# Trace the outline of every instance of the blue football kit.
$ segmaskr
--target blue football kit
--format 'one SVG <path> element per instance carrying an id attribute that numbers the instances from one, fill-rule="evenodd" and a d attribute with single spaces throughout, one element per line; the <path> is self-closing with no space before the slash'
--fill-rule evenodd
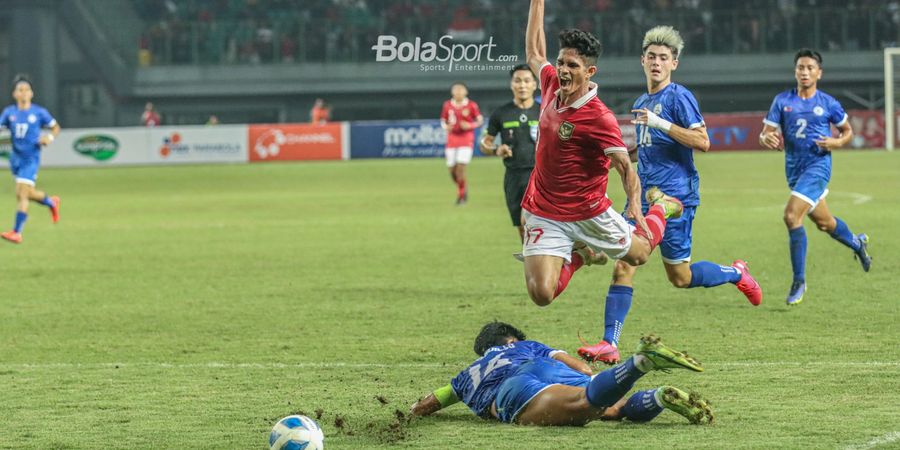
<path id="1" fill-rule="evenodd" d="M 10 168 L 17 182 L 34 185 L 36 180 L 40 161 L 40 153 L 41 149 L 39 141 L 43 128 L 56 126 L 56 121 L 46 109 L 33 103 L 28 109 L 21 110 L 15 105 L 7 106 L 0 115 L 0 127 L 10 130 L 13 151 L 10 155 Z"/>
<path id="2" fill-rule="evenodd" d="M 651 187 L 658 187 L 666 194 L 679 199 L 686 208 L 681 217 L 668 220 L 663 240 L 660 244 L 660 251 L 664 261 L 674 264 L 690 261 L 692 238 L 692 223 L 696 208 L 700 204 L 699 187 L 699 175 L 693 162 L 693 150 L 670 137 L 665 131 L 638 124 L 636 128 L 638 147 L 638 173 L 644 193 Z M 635 101 L 633 109 L 645 108 L 660 117 L 682 128 L 693 129 L 705 126 L 697 101 L 690 91 L 677 83 L 672 83 L 655 94 L 644 94 Z M 642 197 L 642 210 L 646 214 L 650 205 Z"/>
<path id="3" fill-rule="evenodd" d="M 832 169 L 832 152 L 819 146 L 817 140 L 832 137 L 831 125 L 842 127 L 848 122 L 848 115 L 835 98 L 818 89 L 810 98 L 801 98 L 796 88 L 777 94 L 763 122 L 779 131 L 783 137 L 785 154 L 785 175 L 792 196 L 798 198 L 810 206 L 809 213 L 813 212 L 818 204 L 827 196 Z M 801 225 L 788 230 L 793 277 L 793 281 L 786 300 L 789 305 L 795 305 L 800 303 L 806 290 L 805 271 L 807 240 L 805 229 Z M 867 252 L 868 236 L 864 234 L 855 235 L 841 218 L 834 217 L 836 225 L 830 236 L 850 248 L 861 263 L 864 271 L 868 271 L 871 263 L 871 258 Z"/>
<path id="4" fill-rule="evenodd" d="M 785 147 L 785 171 L 788 184 L 792 194 L 810 204 L 812 209 L 828 192 L 827 185 L 830 179 L 832 166 L 832 153 L 819 147 L 815 141 L 824 137 L 832 137 L 831 124 L 841 126 L 847 122 L 848 117 L 840 103 L 831 96 L 819 90 L 809 99 L 802 99 L 795 88 L 781 93 L 776 96 L 763 123 L 779 130 L 783 136 Z"/>

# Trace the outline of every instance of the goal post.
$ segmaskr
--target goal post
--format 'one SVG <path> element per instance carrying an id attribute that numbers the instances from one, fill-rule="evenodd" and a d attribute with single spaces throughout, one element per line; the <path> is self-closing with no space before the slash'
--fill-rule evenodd
<path id="1" fill-rule="evenodd" d="M 900 47 L 884 48 L 884 87 L 885 99 L 884 103 L 885 143 L 885 149 L 889 151 L 894 150 L 897 141 L 898 129 L 898 122 L 896 107 L 898 102 L 894 70 L 896 61 L 900 60 Z"/>

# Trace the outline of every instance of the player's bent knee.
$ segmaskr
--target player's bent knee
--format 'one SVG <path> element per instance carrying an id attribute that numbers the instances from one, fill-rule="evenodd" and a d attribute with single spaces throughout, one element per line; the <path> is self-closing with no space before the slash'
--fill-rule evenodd
<path id="1" fill-rule="evenodd" d="M 798 215 L 791 212 L 785 212 L 783 219 L 786 226 L 790 229 L 792 229 L 802 225 L 802 218 Z"/>
<path id="2" fill-rule="evenodd" d="M 547 291 L 541 290 L 534 290 L 536 291 L 529 290 L 529 294 L 533 302 L 538 306 L 543 307 L 548 306 L 552 303 L 553 299 L 553 294 L 552 292 L 548 295 Z"/>

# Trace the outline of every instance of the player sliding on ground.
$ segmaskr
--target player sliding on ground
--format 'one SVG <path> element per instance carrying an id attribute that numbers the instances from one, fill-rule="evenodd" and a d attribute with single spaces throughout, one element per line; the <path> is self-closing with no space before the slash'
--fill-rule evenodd
<path id="1" fill-rule="evenodd" d="M 692 224 L 699 203 L 699 175 L 693 161 L 693 150 L 708 151 L 710 146 L 705 124 L 697 102 L 692 93 L 682 85 L 672 82 L 671 75 L 677 69 L 684 44 L 678 31 L 669 26 L 658 26 L 648 31 L 644 36 L 641 59 L 646 78 L 648 92 L 635 101 L 633 108 L 638 139 L 637 156 L 639 161 L 638 174 L 647 199 L 641 206 L 644 213 L 648 211 L 651 200 L 665 193 L 679 198 L 685 207 L 681 216 L 667 221 L 660 252 L 669 281 L 677 288 L 713 287 L 729 283 L 734 284 L 754 306 L 762 302 L 762 290 L 749 273 L 747 264 L 738 258 L 729 267 L 704 260 L 691 264 Z M 578 350 L 579 355 L 589 361 L 596 361 L 613 364 L 619 361 L 617 345 L 622 328 L 632 302 L 635 267 L 623 261 L 618 261 L 615 266 L 612 282 L 605 301 L 605 330 L 603 338 L 597 345 L 586 345 Z"/>
<path id="2" fill-rule="evenodd" d="M 15 178 L 16 188 L 17 209 L 13 229 L 0 234 L 3 239 L 17 244 L 22 242 L 22 230 L 28 215 L 29 202 L 33 201 L 48 207 L 54 224 L 59 221 L 60 198 L 35 189 L 36 180 L 40 163 L 42 147 L 50 144 L 60 132 L 60 126 L 45 108 L 32 103 L 33 93 L 31 82 L 23 76 L 17 76 L 13 83 L 13 94 L 16 104 L 5 108 L 0 115 L 0 129 L 5 128 L 11 132 L 12 150 L 9 158 L 10 168 Z M 50 128 L 48 133 L 41 132 L 45 127 Z"/>
<path id="3" fill-rule="evenodd" d="M 565 288 L 575 271 L 585 264 L 605 263 L 607 255 L 635 266 L 643 264 L 662 239 L 668 217 L 680 217 L 683 207 L 677 199 L 664 195 L 654 198 L 645 218 L 641 208 L 639 181 L 630 161 L 615 116 L 597 97 L 597 85 L 589 80 L 597 71 L 596 63 L 601 51 L 600 42 L 592 35 L 580 30 L 564 30 L 559 34 L 560 48 L 555 67 L 546 60 L 546 42 L 543 26 L 544 0 L 531 0 L 526 36 L 526 56 L 528 64 L 539 77 L 543 94 L 535 165 L 523 202 L 526 234 L 523 249 L 527 290 L 532 300 L 540 306 L 549 305 Z M 637 230 L 612 208 L 606 190 L 610 164 L 614 167 L 621 177 L 628 200 L 627 216 L 637 223 Z"/>
<path id="4" fill-rule="evenodd" d="M 539 342 L 525 340 L 526 336 L 513 326 L 497 321 L 484 326 L 475 341 L 474 350 L 481 357 L 455 377 L 450 383 L 415 403 L 410 411 L 413 415 L 426 416 L 462 400 L 479 417 L 523 425 L 583 425 L 594 420 L 628 420 L 636 422 L 649 422 L 667 408 L 696 424 L 712 422 L 713 416 L 707 402 L 695 394 L 688 394 L 678 388 L 667 386 L 636 392 L 628 398 L 624 397 L 637 381 L 649 371 L 683 369 L 699 372 L 703 370 L 700 363 L 683 353 L 671 349 L 652 336 L 642 338 L 635 355 L 620 365 L 606 370 L 592 377 L 590 366 L 560 350 L 551 348 Z"/>
<path id="5" fill-rule="evenodd" d="M 846 223 L 830 213 L 825 198 L 828 193 L 827 185 L 831 175 L 832 159 L 831 151 L 847 144 L 852 139 L 852 130 L 847 115 L 838 101 L 831 96 L 817 89 L 817 82 L 822 76 L 822 58 L 818 52 L 808 49 L 801 49 L 795 56 L 795 77 L 797 81 L 797 88 L 780 93 L 776 96 L 764 121 L 765 126 L 759 138 L 760 145 L 770 149 L 785 150 L 785 169 L 791 194 L 785 208 L 783 217 L 789 233 L 791 261 L 793 272 L 793 282 L 786 299 L 788 305 L 800 304 L 806 291 L 805 268 L 807 240 L 802 218 L 808 215 L 819 229 L 851 249 L 866 273 L 870 270 L 871 258 L 867 251 L 868 235 L 852 233 Z M 832 137 L 831 124 L 835 125 L 840 133 L 839 138 Z"/>

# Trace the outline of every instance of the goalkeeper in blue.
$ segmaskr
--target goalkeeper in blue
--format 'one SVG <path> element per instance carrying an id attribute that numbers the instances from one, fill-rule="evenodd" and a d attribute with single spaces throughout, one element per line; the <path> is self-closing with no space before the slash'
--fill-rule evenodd
<path id="1" fill-rule="evenodd" d="M 759 306 L 763 296 L 760 286 L 750 273 L 748 264 L 741 259 L 735 259 L 729 266 L 706 260 L 692 261 L 693 223 L 700 204 L 700 177 L 694 162 L 694 151 L 706 152 L 711 148 L 706 126 L 697 101 L 692 93 L 683 85 L 673 82 L 672 75 L 678 67 L 684 44 L 679 32 L 670 26 L 657 26 L 646 32 L 642 44 L 641 60 L 647 84 L 647 92 L 638 98 L 633 105 L 637 137 L 637 170 L 644 195 L 642 209 L 646 213 L 653 201 L 667 195 L 679 199 L 684 207 L 681 213 L 668 219 L 659 248 L 667 278 L 674 287 L 688 289 L 733 285 L 752 305 Z M 627 315 L 632 304 L 633 284 L 636 268 L 620 260 L 616 264 L 605 301 L 603 340 L 593 345 L 585 341 L 577 353 L 587 361 L 614 364 L 619 361 L 618 342 Z"/>
<path id="2" fill-rule="evenodd" d="M 635 422 L 648 422 L 667 409 L 683 416 L 694 424 L 711 423 L 713 416 L 707 402 L 695 394 L 689 394 L 675 387 L 667 386 L 637 392 L 626 398 L 636 381 L 650 371 L 684 369 L 700 372 L 704 369 L 696 360 L 661 343 L 657 337 L 643 336 L 635 354 L 623 363 L 592 376 L 589 365 L 563 352 L 535 341 L 528 341 L 523 333 L 511 325 L 500 322 L 491 322 L 484 326 L 475 340 L 474 351 L 481 357 L 458 374 L 450 383 L 416 402 L 410 410 L 415 417 L 428 415 L 461 401 L 477 416 L 510 424 L 554 426 L 569 425 L 581 426 L 595 420 L 629 420 Z"/>
<path id="3" fill-rule="evenodd" d="M 806 291 L 805 270 L 807 239 L 803 223 L 804 216 L 809 216 L 819 229 L 852 250 L 865 272 L 869 271 L 872 259 L 867 250 L 868 238 L 867 234 L 854 234 L 843 220 L 832 215 L 825 200 L 832 169 L 832 150 L 845 146 L 851 139 L 853 134 L 847 115 L 838 101 L 831 96 L 817 89 L 817 83 L 822 75 L 822 57 L 817 51 L 801 48 L 794 57 L 797 88 L 777 94 L 764 121 L 764 128 L 759 137 L 760 144 L 767 149 L 784 150 L 787 181 L 791 193 L 784 211 L 784 221 L 788 229 L 793 277 L 793 281 L 786 299 L 788 305 L 795 305 L 801 302 Z M 838 137 L 833 137 L 831 127 L 832 123 L 840 133 Z"/>

